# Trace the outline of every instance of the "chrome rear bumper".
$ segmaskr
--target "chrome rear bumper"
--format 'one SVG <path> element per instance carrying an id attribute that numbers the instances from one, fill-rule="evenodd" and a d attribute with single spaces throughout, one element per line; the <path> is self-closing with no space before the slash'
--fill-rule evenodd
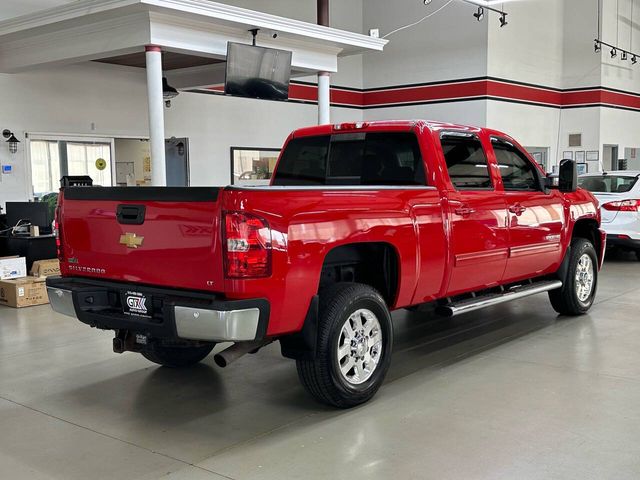
<path id="1" fill-rule="evenodd" d="M 176 329 L 178 337 L 185 339 L 216 341 L 251 341 L 256 338 L 259 322 L 260 312 L 258 308 L 222 311 L 179 306 L 174 306 L 174 313 Z"/>
<path id="2" fill-rule="evenodd" d="M 145 334 L 155 338 L 195 340 L 210 342 L 241 342 L 262 340 L 266 335 L 270 311 L 267 299 L 226 300 L 213 295 L 196 293 L 192 294 L 165 289 L 146 287 L 137 288 L 154 299 L 155 308 L 150 316 L 137 316 L 123 313 L 120 293 L 132 287 L 115 283 L 72 278 L 50 277 L 47 280 L 47 290 L 52 309 L 61 314 L 77 318 L 82 322 L 101 329 L 124 330 Z"/>

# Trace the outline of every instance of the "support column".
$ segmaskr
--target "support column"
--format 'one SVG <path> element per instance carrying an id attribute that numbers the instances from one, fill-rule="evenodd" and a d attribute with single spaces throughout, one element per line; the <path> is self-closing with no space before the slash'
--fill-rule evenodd
<path id="1" fill-rule="evenodd" d="M 164 105 L 162 80 L 163 76 L 161 50 L 160 46 L 150 45 L 145 47 L 147 83 L 148 100 L 150 147 L 151 161 L 151 178 L 153 186 L 166 186 L 165 136 L 164 125 Z"/>
<path id="2" fill-rule="evenodd" d="M 330 115 L 330 72 L 318 72 L 318 124 L 327 124 L 331 122 Z M 317 21 L 318 25 L 329 26 L 329 0 L 317 0 Z"/>
<path id="3" fill-rule="evenodd" d="M 330 123 L 330 72 L 318 72 L 318 123 L 322 125 Z"/>

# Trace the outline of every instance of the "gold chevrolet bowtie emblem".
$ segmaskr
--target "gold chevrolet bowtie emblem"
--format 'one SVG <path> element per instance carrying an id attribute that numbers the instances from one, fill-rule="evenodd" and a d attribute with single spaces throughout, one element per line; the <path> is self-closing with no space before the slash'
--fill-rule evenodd
<path id="1" fill-rule="evenodd" d="M 128 247 L 129 248 L 133 248 L 135 249 L 142 246 L 144 239 L 143 235 L 139 237 L 134 233 L 126 233 L 120 236 L 120 239 L 119 243 Z"/>

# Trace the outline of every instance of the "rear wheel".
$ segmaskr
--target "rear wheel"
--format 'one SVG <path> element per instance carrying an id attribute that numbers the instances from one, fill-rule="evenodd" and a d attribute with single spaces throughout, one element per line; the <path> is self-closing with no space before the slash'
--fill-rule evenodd
<path id="1" fill-rule="evenodd" d="M 568 271 L 562 288 L 548 292 L 552 306 L 558 313 L 566 315 L 580 315 L 586 313 L 592 306 L 597 288 L 598 264 L 596 252 L 591 242 L 583 238 L 575 238 L 572 242 L 571 247 Z"/>
<path id="2" fill-rule="evenodd" d="M 141 354 L 148 360 L 163 366 L 174 368 L 178 368 L 191 366 L 199 362 L 209 355 L 216 344 L 206 344 L 204 345 L 182 345 L 178 346 L 156 345 L 151 346 L 149 350 L 142 351 Z"/>
<path id="3" fill-rule="evenodd" d="M 320 300 L 316 359 L 310 360 L 297 360 L 297 369 L 301 382 L 308 392 L 321 402 L 340 408 L 349 408 L 363 403 L 372 398 L 382 384 L 390 363 L 393 338 L 393 331 L 390 314 L 382 297 L 376 290 L 366 284 L 335 284 L 321 293 Z"/>

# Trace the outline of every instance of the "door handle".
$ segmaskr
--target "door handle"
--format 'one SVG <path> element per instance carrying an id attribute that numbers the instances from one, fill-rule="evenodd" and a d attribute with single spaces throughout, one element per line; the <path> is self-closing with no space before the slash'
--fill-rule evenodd
<path id="1" fill-rule="evenodd" d="M 456 208 L 454 211 L 455 214 L 460 216 L 465 217 L 469 216 L 475 212 L 475 209 L 469 207 L 463 206 Z"/>
<path id="2" fill-rule="evenodd" d="M 520 204 L 514 204 L 509 207 L 509 211 L 517 216 L 521 215 L 526 211 L 526 207 L 524 207 Z"/>

